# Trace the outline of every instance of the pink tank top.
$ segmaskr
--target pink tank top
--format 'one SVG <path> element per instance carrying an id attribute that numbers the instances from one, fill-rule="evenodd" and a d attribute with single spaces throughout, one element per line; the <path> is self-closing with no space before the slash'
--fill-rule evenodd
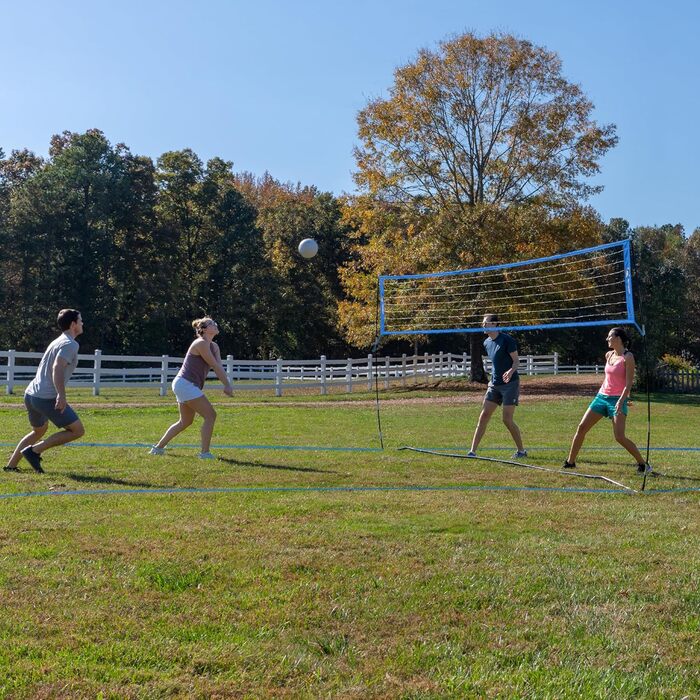
<path id="1" fill-rule="evenodd" d="M 626 386 L 626 366 L 625 355 L 623 359 L 619 359 L 615 364 L 612 364 L 606 359 L 605 372 L 605 378 L 600 389 L 600 393 L 609 396 L 619 396 L 623 394 Z"/>

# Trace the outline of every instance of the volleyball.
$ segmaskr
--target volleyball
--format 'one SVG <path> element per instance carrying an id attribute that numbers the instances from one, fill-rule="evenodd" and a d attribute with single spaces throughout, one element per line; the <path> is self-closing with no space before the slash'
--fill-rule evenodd
<path id="1" fill-rule="evenodd" d="M 298 250 L 302 257 L 308 259 L 313 258 L 317 254 L 318 250 L 318 245 L 315 240 L 310 238 L 306 238 L 299 243 Z"/>

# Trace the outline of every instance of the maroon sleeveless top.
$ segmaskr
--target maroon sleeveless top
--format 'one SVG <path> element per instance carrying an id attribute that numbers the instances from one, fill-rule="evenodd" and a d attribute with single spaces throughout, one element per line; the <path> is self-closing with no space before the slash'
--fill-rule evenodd
<path id="1" fill-rule="evenodd" d="M 195 355 L 188 350 L 183 363 L 177 375 L 185 379 L 201 389 L 203 389 L 205 381 L 210 369 L 209 364 L 199 355 Z"/>

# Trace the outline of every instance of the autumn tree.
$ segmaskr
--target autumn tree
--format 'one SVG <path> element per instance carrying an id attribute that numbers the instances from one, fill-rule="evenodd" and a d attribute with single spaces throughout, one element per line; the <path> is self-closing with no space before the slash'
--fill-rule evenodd
<path id="1" fill-rule="evenodd" d="M 373 306 L 373 283 L 378 273 L 416 273 L 510 261 L 591 244 L 600 240 L 602 226 L 596 214 L 582 203 L 601 187 L 590 185 L 586 178 L 599 172 L 599 159 L 617 142 L 614 125 L 597 125 L 592 118 L 593 105 L 580 88 L 563 77 L 559 56 L 528 41 L 504 34 L 492 34 L 482 38 L 469 33 L 441 42 L 436 50 L 422 49 L 414 61 L 397 69 L 388 96 L 372 100 L 358 115 L 360 145 L 356 149 L 358 196 L 351 201 L 346 217 L 355 225 L 356 261 L 342 272 L 348 300 L 340 305 L 341 321 L 354 342 L 371 337 L 367 307 Z M 481 337 L 472 333 L 472 359 L 481 356 Z M 473 379 L 482 379 L 481 362 L 472 362 Z"/>

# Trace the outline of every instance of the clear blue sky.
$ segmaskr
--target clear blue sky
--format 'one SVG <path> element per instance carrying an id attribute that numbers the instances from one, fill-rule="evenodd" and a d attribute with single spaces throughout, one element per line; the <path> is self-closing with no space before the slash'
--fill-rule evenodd
<path id="1" fill-rule="evenodd" d="M 192 147 L 204 160 L 215 155 L 234 161 L 234 168 L 319 187 L 337 193 L 352 191 L 353 147 L 356 141 L 356 115 L 369 99 L 386 93 L 395 67 L 412 59 L 420 47 L 433 47 L 443 37 L 466 30 L 511 32 L 559 53 L 567 79 L 579 83 L 595 104 L 597 121 L 617 123 L 620 144 L 601 162 L 604 193 L 591 201 L 605 219 L 621 215 L 633 225 L 682 223 L 688 233 L 700 225 L 700 140 L 693 134 L 700 117 L 700 55 L 697 49 L 700 5 L 692 0 L 591 0 L 587 2 L 502 0 L 492 3 L 470 0 L 145 0 L 0 0 L 0 146 L 6 151 L 26 147 L 45 156 L 52 133 L 100 128 L 113 143 L 124 142 L 136 153 L 155 157 L 168 150 Z"/>

